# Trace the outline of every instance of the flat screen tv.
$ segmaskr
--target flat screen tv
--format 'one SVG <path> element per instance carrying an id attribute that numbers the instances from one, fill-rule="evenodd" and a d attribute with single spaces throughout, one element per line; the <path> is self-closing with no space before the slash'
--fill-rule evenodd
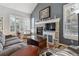
<path id="1" fill-rule="evenodd" d="M 48 31 L 55 31 L 56 29 L 56 24 L 54 23 L 48 23 L 46 24 L 45 25 L 45 29 L 43 30 Z"/>

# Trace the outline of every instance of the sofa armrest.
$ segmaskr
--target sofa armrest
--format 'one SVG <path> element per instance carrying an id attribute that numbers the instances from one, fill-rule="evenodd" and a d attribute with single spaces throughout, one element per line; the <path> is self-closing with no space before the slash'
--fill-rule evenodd
<path id="1" fill-rule="evenodd" d="M 15 47 L 11 48 L 5 49 L 4 50 L 0 52 L 0 56 L 8 56 L 13 53 L 19 49 L 21 48 L 19 47 Z"/>

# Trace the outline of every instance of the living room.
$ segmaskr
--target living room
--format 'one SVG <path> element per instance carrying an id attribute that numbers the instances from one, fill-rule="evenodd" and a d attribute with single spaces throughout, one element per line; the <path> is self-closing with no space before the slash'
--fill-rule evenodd
<path id="1" fill-rule="evenodd" d="M 79 8 L 79 4 L 75 3 L 0 3 L 0 56 L 57 56 L 55 55 L 60 56 L 78 56 L 79 54 L 79 50 L 78 33 L 78 29 L 79 31 L 78 25 L 78 21 L 79 23 L 78 19 L 79 13 L 78 15 L 79 11 L 78 13 Z"/>

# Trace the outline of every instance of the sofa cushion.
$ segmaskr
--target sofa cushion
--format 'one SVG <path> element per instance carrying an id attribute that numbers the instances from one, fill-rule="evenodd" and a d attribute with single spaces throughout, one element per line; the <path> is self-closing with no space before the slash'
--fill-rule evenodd
<path id="1" fill-rule="evenodd" d="M 0 56 L 9 56 L 10 55 L 19 49 L 21 48 L 18 46 L 16 47 L 8 48 L 0 52 Z"/>
<path id="2" fill-rule="evenodd" d="M 15 44 L 21 43 L 22 42 L 18 39 L 14 39 L 16 40 L 11 40 L 6 42 L 5 45 L 5 46 L 9 46 Z"/>
<path id="3" fill-rule="evenodd" d="M 7 42 L 8 41 L 19 39 L 18 37 L 12 37 L 4 40 Z"/>
<path id="4" fill-rule="evenodd" d="M 28 45 L 24 43 L 17 43 L 19 44 L 15 44 L 8 46 L 4 47 L 4 50 L 9 48 L 18 47 L 22 47 L 20 48 L 25 47 Z"/>
<path id="5" fill-rule="evenodd" d="M 0 36 L 0 41 L 4 47 L 5 44 L 5 38 L 4 38 Z"/>
<path id="6" fill-rule="evenodd" d="M 6 35 L 5 38 L 7 39 L 12 37 L 16 37 L 13 35 Z"/>
<path id="7" fill-rule="evenodd" d="M 0 51 L 3 51 L 3 46 L 1 42 L 0 45 Z"/>
<path id="8" fill-rule="evenodd" d="M 5 45 L 5 36 L 1 31 L 0 34 L 0 42 L 1 42 L 4 47 Z"/>

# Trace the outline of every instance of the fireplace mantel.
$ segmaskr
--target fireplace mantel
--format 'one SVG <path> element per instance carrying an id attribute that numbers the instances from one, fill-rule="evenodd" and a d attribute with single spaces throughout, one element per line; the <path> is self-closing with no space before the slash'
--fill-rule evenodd
<path id="1" fill-rule="evenodd" d="M 44 21 L 35 22 L 36 25 L 44 24 L 49 23 L 59 22 L 60 18 L 54 18 L 56 19 L 52 19 Z"/>

